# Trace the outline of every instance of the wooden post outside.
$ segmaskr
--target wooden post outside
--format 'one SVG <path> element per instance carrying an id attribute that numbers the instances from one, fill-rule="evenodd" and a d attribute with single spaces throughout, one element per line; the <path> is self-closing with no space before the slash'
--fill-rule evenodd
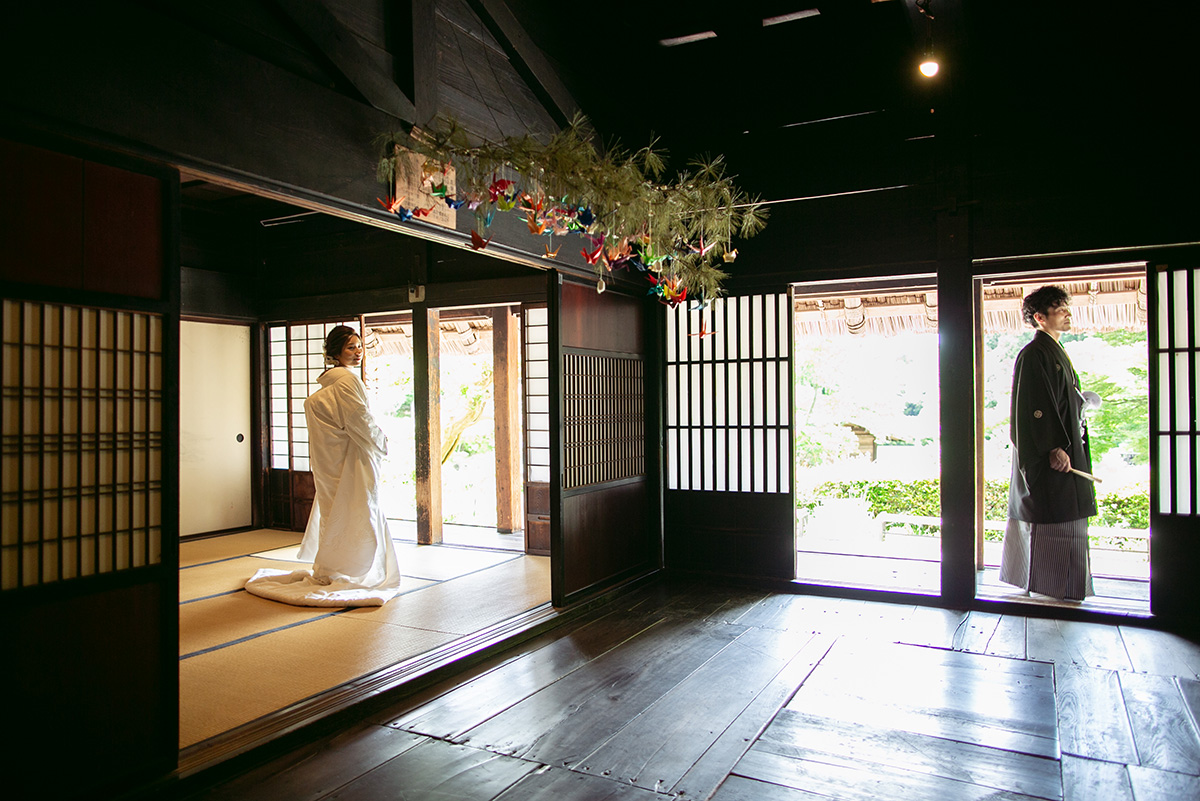
<path id="1" fill-rule="evenodd" d="M 975 568 L 977 572 L 985 568 L 985 551 L 986 486 L 985 467 L 985 435 L 984 348 L 985 344 L 983 329 L 984 312 L 983 305 L 983 281 L 976 278 L 973 283 L 973 305 L 975 312 L 974 339 L 975 368 L 975 527 L 976 550 L 975 555 Z"/>
<path id="2" fill-rule="evenodd" d="M 421 545 L 442 543 L 440 380 L 440 313 L 436 310 L 413 308 L 414 409 L 417 542 Z"/>
<path id="3" fill-rule="evenodd" d="M 521 501 L 522 475 L 521 477 L 519 402 L 519 366 L 520 352 L 517 320 L 510 307 L 502 307 L 492 310 L 493 342 L 493 387 L 497 530 L 504 533 L 523 530 Z"/>

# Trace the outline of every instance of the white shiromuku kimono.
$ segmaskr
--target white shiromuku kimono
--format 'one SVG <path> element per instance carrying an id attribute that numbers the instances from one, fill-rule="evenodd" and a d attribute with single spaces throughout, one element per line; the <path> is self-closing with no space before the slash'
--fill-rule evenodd
<path id="1" fill-rule="evenodd" d="M 312 570 L 291 571 L 260 570 L 245 584 L 248 592 L 278 601 L 305 606 L 367 606 L 384 604 L 400 592 L 400 576 L 394 547 L 377 490 L 381 459 L 387 454 L 387 439 L 369 411 L 365 389 L 359 377 L 350 369 L 335 366 L 319 376 L 320 387 L 303 404 L 309 437 L 309 454 L 315 486 L 315 498 L 298 557 L 313 562 Z"/>

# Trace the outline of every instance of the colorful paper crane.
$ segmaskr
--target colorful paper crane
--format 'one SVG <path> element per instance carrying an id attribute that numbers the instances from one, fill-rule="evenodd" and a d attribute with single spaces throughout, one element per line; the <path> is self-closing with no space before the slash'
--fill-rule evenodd
<path id="1" fill-rule="evenodd" d="M 396 198 L 389 196 L 386 201 L 377 197 L 377 201 L 390 213 L 396 213 L 398 208 L 402 208 L 401 203 L 405 200 L 403 196 Z"/>
<path id="2" fill-rule="evenodd" d="M 511 187 L 515 185 L 515 181 L 507 179 L 496 179 L 488 186 L 489 200 L 495 204 L 499 196 L 507 191 Z"/>
<path id="3" fill-rule="evenodd" d="M 526 221 L 529 232 L 533 235 L 542 235 L 546 230 L 546 224 L 545 220 L 539 220 L 533 212 L 529 212 Z"/>
<path id="4" fill-rule="evenodd" d="M 482 250 L 487 247 L 491 240 L 491 236 L 485 241 L 476 230 L 472 229 L 471 234 L 471 247 L 475 250 Z"/>
<path id="5" fill-rule="evenodd" d="M 660 301 L 673 308 L 686 299 L 687 293 L 687 287 L 678 287 L 678 281 L 675 277 L 647 275 L 652 287 L 648 294 L 658 295 Z"/>
<path id="6" fill-rule="evenodd" d="M 589 265 L 594 265 L 598 263 L 604 251 L 603 241 L 601 241 L 590 254 L 586 249 L 587 248 L 581 250 L 581 254 L 585 259 Z"/>

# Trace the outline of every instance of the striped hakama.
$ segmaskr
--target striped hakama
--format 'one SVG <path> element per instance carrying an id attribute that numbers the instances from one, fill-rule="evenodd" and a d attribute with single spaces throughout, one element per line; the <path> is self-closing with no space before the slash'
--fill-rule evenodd
<path id="1" fill-rule="evenodd" d="M 1000 574 L 1000 581 L 1037 593 L 1061 599 L 1080 600 L 1094 594 L 1087 534 L 1089 520 L 1083 519 L 1058 523 L 1032 523 L 1009 518 L 1003 545 Z"/>

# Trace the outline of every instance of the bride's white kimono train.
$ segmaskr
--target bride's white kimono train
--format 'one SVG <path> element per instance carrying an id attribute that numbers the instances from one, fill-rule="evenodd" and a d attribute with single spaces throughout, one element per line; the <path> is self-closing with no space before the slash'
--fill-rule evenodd
<path id="1" fill-rule="evenodd" d="M 321 387 L 306 400 L 304 406 L 316 495 L 298 556 L 314 563 L 312 570 L 286 571 L 261 569 L 244 585 L 247 591 L 263 597 L 295 605 L 316 606 L 381 606 L 400 592 L 400 576 L 394 547 L 378 494 L 379 461 L 387 454 L 387 440 L 368 409 L 365 387 L 353 370 L 335 366 L 318 377 Z"/>

